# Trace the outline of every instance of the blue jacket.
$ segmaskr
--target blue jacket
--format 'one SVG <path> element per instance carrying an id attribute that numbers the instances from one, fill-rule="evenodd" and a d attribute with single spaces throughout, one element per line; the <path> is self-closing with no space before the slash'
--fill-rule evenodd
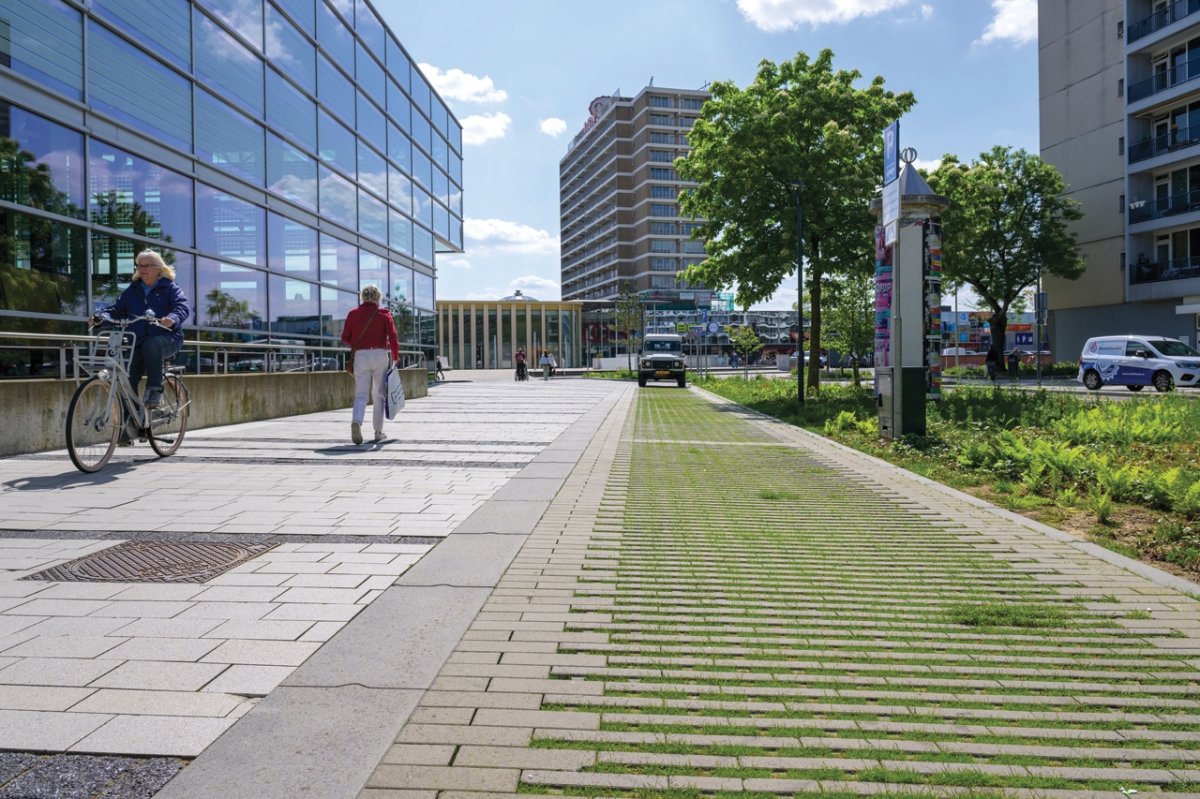
<path id="1" fill-rule="evenodd" d="M 147 337 L 160 336 L 172 336 L 181 349 L 184 338 L 183 324 L 189 320 L 191 312 L 187 297 L 175 282 L 165 277 L 161 277 L 147 295 L 140 280 L 136 280 L 124 291 L 115 304 L 103 312 L 117 319 L 140 316 L 150 309 L 159 319 L 170 315 L 175 321 L 175 325 L 169 329 L 142 321 L 134 323 L 127 330 L 136 334 L 139 347 Z"/>

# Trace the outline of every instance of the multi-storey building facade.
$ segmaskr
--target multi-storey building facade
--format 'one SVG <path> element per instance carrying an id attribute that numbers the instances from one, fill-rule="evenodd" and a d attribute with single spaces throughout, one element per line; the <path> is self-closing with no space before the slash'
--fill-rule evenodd
<path id="1" fill-rule="evenodd" d="M 336 337 L 363 284 L 381 285 L 398 310 L 407 347 L 423 347 L 431 357 L 436 343 L 434 252 L 462 250 L 461 127 L 367 0 L 0 0 L 0 329 L 23 332 L 79 333 L 89 312 L 115 297 L 132 280 L 134 254 L 146 247 L 163 251 L 194 308 L 187 335 L 241 341 L 270 336 L 319 342 Z"/>
<path id="2" fill-rule="evenodd" d="M 1048 280 L 1051 346 L 1057 357 L 1072 358 L 1089 336 L 1128 333 L 1160 334 L 1195 343 L 1200 335 L 1200 145 L 1200 58 L 1200 6 L 1192 0 L 1043 0 L 1039 4 L 1039 49 L 1041 148 L 1043 158 L 1058 167 L 1086 216 L 1075 226 L 1088 269 L 1079 281 Z"/>
<path id="3" fill-rule="evenodd" d="M 704 102 L 710 97 L 708 92 L 647 87 L 634 97 L 611 96 L 598 98 L 591 103 L 589 119 L 560 162 L 561 274 L 563 300 L 610 300 L 626 289 L 671 293 L 696 287 L 676 278 L 679 271 L 704 259 L 704 243 L 689 238 L 698 221 L 679 217 L 678 194 L 693 185 L 679 179 L 673 162 L 688 152 L 687 131 L 698 117 Z"/>

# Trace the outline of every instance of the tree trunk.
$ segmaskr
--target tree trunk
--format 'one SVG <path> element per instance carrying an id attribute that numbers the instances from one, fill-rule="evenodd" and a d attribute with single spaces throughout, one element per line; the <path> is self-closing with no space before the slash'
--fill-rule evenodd
<path id="1" fill-rule="evenodd" d="M 807 384 L 809 392 L 814 395 L 819 394 L 820 382 L 819 371 L 820 367 L 821 295 L 821 284 L 822 272 L 810 258 L 809 263 L 811 277 L 810 300 L 811 304 L 810 321 L 811 335 L 809 353 L 809 367 L 807 377 Z M 803 333 L 802 321 L 800 325 L 801 337 Z M 800 318 L 802 320 L 802 311 Z"/>
<path id="2" fill-rule="evenodd" d="M 1001 358 L 1001 362 L 999 366 L 999 371 L 1003 372 L 1007 369 L 1007 365 L 1004 361 L 1005 344 L 1007 325 L 1007 311 L 998 311 L 993 308 L 993 314 L 990 320 L 990 325 L 993 345 L 995 346 Z"/>

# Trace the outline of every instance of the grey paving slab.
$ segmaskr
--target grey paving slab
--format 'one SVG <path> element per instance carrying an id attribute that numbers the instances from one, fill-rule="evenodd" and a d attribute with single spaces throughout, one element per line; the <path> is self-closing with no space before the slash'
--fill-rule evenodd
<path id="1" fill-rule="evenodd" d="M 537 522 L 547 510 L 550 504 L 548 500 L 518 499 L 509 501 L 489 501 L 477 509 L 454 530 L 456 534 L 489 533 L 527 535 L 533 530 Z"/>
<path id="2" fill-rule="evenodd" d="M 493 495 L 493 499 L 497 501 L 515 500 L 520 501 L 551 501 L 562 486 L 564 479 L 542 477 L 523 479 L 518 479 L 519 475 L 514 477 Z"/>
<path id="3" fill-rule="evenodd" d="M 525 541 L 522 536 L 497 534 L 456 534 L 450 536 L 407 572 L 399 581 L 399 585 L 416 586 L 492 587 L 497 583 Z"/>

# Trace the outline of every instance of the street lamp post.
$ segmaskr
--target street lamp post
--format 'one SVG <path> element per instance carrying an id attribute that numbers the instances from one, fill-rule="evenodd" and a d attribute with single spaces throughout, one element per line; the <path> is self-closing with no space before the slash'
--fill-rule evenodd
<path id="1" fill-rule="evenodd" d="M 805 184 L 801 181 L 793 181 L 790 185 L 794 189 L 796 197 L 797 223 L 797 254 L 798 288 L 797 310 L 798 314 L 798 336 L 797 340 L 798 368 L 798 400 L 801 405 L 805 400 L 805 372 L 803 326 L 803 233 L 802 190 Z"/>

